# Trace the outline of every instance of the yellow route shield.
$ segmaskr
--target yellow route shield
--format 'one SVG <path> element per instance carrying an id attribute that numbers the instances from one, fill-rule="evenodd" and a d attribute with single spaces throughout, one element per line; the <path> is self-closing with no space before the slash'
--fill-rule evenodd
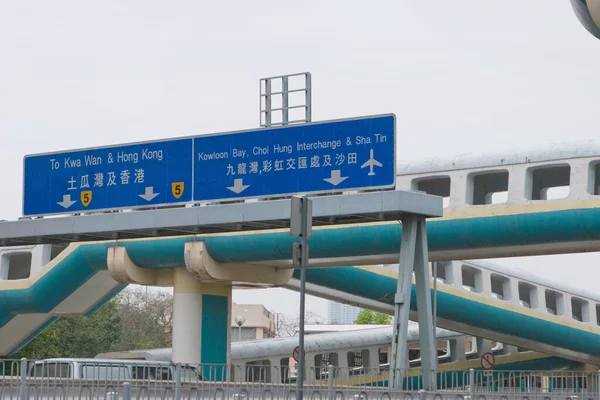
<path id="1" fill-rule="evenodd" d="M 86 207 L 91 203 L 92 199 L 92 191 L 82 191 L 80 194 L 80 198 L 83 205 L 84 206 Z"/>
<path id="2" fill-rule="evenodd" d="M 172 182 L 172 193 L 175 198 L 178 199 L 181 197 L 184 191 L 184 182 Z"/>

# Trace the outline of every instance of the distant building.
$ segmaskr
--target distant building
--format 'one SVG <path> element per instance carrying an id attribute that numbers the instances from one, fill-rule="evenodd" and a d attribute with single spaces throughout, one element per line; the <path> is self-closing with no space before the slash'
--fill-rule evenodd
<path id="1" fill-rule="evenodd" d="M 275 336 L 275 317 L 274 313 L 268 310 L 261 304 L 243 305 L 245 304 L 232 304 L 231 321 L 231 340 L 232 342 L 270 338 Z M 241 326 L 238 325 L 238 321 L 242 322 Z"/>
<path id="2" fill-rule="evenodd" d="M 352 306 L 331 301 L 329 301 L 328 308 L 328 324 L 334 325 L 339 324 L 348 325 L 353 324 L 362 309 L 357 307 Z"/>

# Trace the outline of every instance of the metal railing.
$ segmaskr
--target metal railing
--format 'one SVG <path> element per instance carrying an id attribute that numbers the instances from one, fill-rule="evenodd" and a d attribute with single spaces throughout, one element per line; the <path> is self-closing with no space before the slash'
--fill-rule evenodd
<path id="1" fill-rule="evenodd" d="M 194 400 L 199 399 L 296 399 L 296 370 L 287 366 L 250 365 L 244 366 L 206 365 L 189 365 L 128 360 L 116 360 L 110 362 L 89 360 L 58 361 L 0 360 L 0 399 L 61 399 L 109 400 L 152 399 Z M 403 370 L 403 388 L 391 389 L 388 384 L 389 371 L 384 368 L 342 368 L 331 366 L 309 367 L 305 376 L 303 399 L 376 399 L 495 400 L 521 399 L 525 400 L 584 399 L 600 400 L 600 372 L 594 371 L 490 371 L 437 371 L 435 387 L 424 383 L 422 371 L 411 369 Z"/>

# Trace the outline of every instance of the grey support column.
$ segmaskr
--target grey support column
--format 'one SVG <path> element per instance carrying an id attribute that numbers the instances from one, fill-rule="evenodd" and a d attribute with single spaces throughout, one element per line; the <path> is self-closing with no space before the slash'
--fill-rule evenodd
<path id="1" fill-rule="evenodd" d="M 416 216 L 407 216 L 402 220 L 403 226 L 395 303 L 394 329 L 390 367 L 389 385 L 393 388 L 401 389 L 405 370 L 408 366 L 407 359 L 407 339 L 412 283 L 412 274 L 415 270 L 417 303 L 424 390 L 435 390 L 436 385 L 435 374 L 437 355 L 433 330 L 430 284 L 430 275 L 428 267 L 428 253 L 425 218 Z"/>
<path id="2" fill-rule="evenodd" d="M 416 220 L 417 228 L 414 269 L 415 273 L 416 295 L 419 327 L 420 345 L 421 365 L 423 376 L 423 388 L 428 391 L 432 391 L 436 389 L 436 376 L 435 371 L 437 367 L 437 353 L 435 336 L 433 328 L 433 324 L 430 283 L 430 271 L 428 267 L 428 251 L 425 219 Z"/>
<path id="3" fill-rule="evenodd" d="M 390 363 L 390 370 L 389 385 L 393 388 L 402 388 L 402 383 L 404 375 L 404 369 L 408 366 L 407 361 L 407 338 L 410 307 L 410 296 L 412 285 L 412 273 L 414 264 L 415 248 L 417 229 L 417 225 L 413 218 L 408 217 L 403 220 L 403 225 L 397 283 L 395 298 L 394 330 L 392 344 L 392 353 Z"/>

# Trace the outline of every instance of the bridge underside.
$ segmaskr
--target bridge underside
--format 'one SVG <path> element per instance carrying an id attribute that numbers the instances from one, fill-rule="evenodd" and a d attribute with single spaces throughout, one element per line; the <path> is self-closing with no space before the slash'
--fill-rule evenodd
<path id="1" fill-rule="evenodd" d="M 2 354 L 11 354 L 42 330 L 57 316 L 90 312 L 120 290 L 126 282 L 169 286 L 173 285 L 173 269 L 190 267 L 185 248 L 192 243 L 202 243 L 208 255 L 223 271 L 246 271 L 243 279 L 227 279 L 235 285 L 250 287 L 265 286 L 254 271 L 260 270 L 288 277 L 282 281 L 270 282 L 266 286 L 283 286 L 293 272 L 290 263 L 293 239 L 287 229 L 208 235 L 195 235 L 112 241 L 89 242 L 72 244 L 25 279 L 0 282 L 0 342 L 8 344 Z M 441 218 L 428 221 L 430 260 L 471 259 L 484 255 L 508 256 L 580 251 L 594 251 L 600 249 L 600 208 L 560 209 L 541 212 L 462 218 Z M 396 278 L 358 267 L 362 263 L 397 263 L 402 229 L 399 223 L 378 223 L 314 228 L 311 241 L 311 267 L 341 264 L 346 265 L 327 268 L 311 268 L 308 273 L 308 283 L 368 300 L 373 307 L 389 312 L 396 289 Z M 600 366 L 600 342 L 596 330 L 578 328 L 558 321 L 548 321 L 489 304 L 472 297 L 440 292 L 437 297 L 440 326 L 453 330 L 473 332 L 485 337 Z M 84 307 L 74 307 L 78 303 L 74 294 L 93 278 L 109 269 L 109 252 L 117 246 L 124 248 L 131 263 L 139 268 L 134 273 L 144 271 L 149 280 L 137 282 L 133 273 L 131 281 L 115 282 Z M 21 320 L 31 321 L 26 335 L 13 340 L 23 324 Z M 412 297 L 411 306 L 414 312 L 415 303 Z"/>

